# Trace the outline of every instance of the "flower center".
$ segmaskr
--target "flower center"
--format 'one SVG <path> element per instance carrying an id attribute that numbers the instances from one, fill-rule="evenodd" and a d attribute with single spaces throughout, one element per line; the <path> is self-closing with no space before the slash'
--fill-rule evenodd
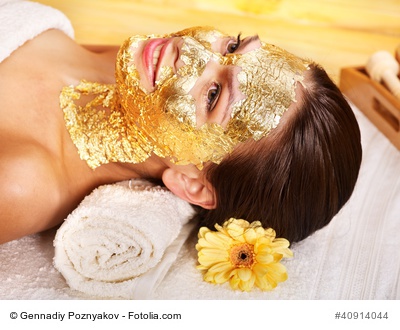
<path id="1" fill-rule="evenodd" d="M 238 244 L 231 247 L 230 252 L 230 258 L 231 262 L 235 267 L 240 268 L 251 268 L 255 263 L 255 256 L 254 252 L 253 245 L 246 243 L 241 243 L 243 244 Z"/>

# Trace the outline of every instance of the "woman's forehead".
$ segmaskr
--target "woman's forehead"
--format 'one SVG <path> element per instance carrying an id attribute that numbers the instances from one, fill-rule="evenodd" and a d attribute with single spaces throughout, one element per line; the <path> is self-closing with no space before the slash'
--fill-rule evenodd
<path id="1" fill-rule="evenodd" d="M 207 44 L 210 46 L 220 38 L 225 38 L 230 36 L 218 30 L 213 27 L 205 26 L 201 27 L 197 26 L 198 27 L 193 27 L 182 30 L 172 34 L 170 35 L 177 36 L 184 36 L 191 37 L 199 41 Z"/>

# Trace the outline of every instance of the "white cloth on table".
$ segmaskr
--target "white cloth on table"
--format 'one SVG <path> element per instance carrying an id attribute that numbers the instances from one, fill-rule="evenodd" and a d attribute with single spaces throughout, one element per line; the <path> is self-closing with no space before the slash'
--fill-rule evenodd
<path id="1" fill-rule="evenodd" d="M 60 11 L 51 7 L 37 3 L 28 1 L 8 0 L 0 0 L 0 63 L 26 42 L 30 40 L 47 30 L 52 29 L 59 29 L 72 38 L 74 37 L 74 30 L 68 18 Z"/>

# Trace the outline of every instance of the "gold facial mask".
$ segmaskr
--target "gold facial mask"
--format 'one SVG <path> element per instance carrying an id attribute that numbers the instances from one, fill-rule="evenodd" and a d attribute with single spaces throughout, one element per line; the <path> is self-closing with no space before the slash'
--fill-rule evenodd
<path id="1" fill-rule="evenodd" d="M 64 88 L 60 98 L 68 129 L 81 157 L 93 168 L 109 162 L 118 162 L 139 163 L 144 161 L 153 153 L 161 157 L 167 157 L 177 164 L 194 164 L 201 169 L 204 163 L 209 161 L 217 163 L 239 143 L 251 138 L 257 140 L 265 136 L 278 125 L 280 118 L 295 99 L 295 81 L 301 81 L 308 63 L 272 45 L 264 44 L 259 48 L 244 54 L 229 54 L 224 56 L 211 50 L 211 44 L 223 35 L 219 32 L 208 28 L 195 28 L 182 31 L 172 35 L 184 38 L 180 58 L 184 64 L 175 75 L 171 67 L 162 67 L 160 77 L 153 92 L 148 92 L 140 85 L 140 77 L 134 63 L 134 54 L 140 42 L 154 36 L 143 37 L 133 36 L 122 45 L 117 57 L 115 86 L 84 82 L 77 86 Z M 224 128 L 220 125 L 207 123 L 198 128 L 196 121 L 196 111 L 195 100 L 189 93 L 204 70 L 209 61 L 215 61 L 222 65 L 235 65 L 242 68 L 237 76 L 240 90 L 245 98 L 233 104 L 229 124 Z M 91 100 L 83 105 L 79 105 L 81 95 L 89 95 Z"/>

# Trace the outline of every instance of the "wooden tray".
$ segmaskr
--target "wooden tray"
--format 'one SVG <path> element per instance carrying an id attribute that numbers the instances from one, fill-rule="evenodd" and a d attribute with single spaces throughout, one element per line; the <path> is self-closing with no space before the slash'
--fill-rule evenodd
<path id="1" fill-rule="evenodd" d="M 340 75 L 340 81 L 339 86 L 342 92 L 368 117 L 370 121 L 374 123 L 381 132 L 400 150 L 400 100 L 394 97 L 384 85 L 370 79 L 364 67 L 351 67 L 342 69 Z"/>

